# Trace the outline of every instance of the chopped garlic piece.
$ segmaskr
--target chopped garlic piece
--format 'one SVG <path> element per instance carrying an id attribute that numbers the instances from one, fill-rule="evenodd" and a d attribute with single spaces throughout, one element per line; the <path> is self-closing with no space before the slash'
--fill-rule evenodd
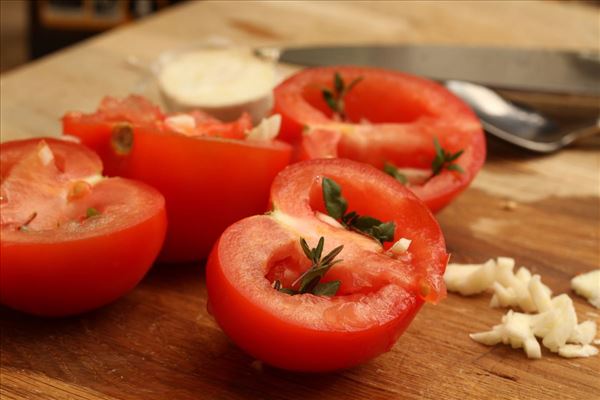
<path id="1" fill-rule="evenodd" d="M 263 118 L 259 125 L 255 127 L 247 133 L 246 137 L 248 140 L 261 141 L 270 141 L 274 139 L 279 133 L 281 125 L 281 114 L 275 114 L 267 118 Z"/>
<path id="2" fill-rule="evenodd" d="M 548 333 L 544 336 L 542 341 L 543 345 L 553 352 L 557 352 L 559 348 L 565 345 L 577 324 L 577 318 L 573 304 L 573 303 L 569 296 L 565 294 L 562 294 L 552 299 L 552 310 L 555 314 L 553 319 L 550 321 L 551 325 Z"/>
<path id="3" fill-rule="evenodd" d="M 599 352 L 597 348 L 588 344 L 584 345 L 578 345 L 568 344 L 570 345 L 565 345 L 559 348 L 558 353 L 561 356 L 566 358 L 587 357 L 595 355 Z"/>
<path id="4" fill-rule="evenodd" d="M 401 254 L 406 253 L 412 241 L 409 239 L 404 238 L 400 238 L 399 240 L 395 242 L 393 246 L 390 249 L 391 252 L 395 254 Z"/>
<path id="5" fill-rule="evenodd" d="M 571 281 L 571 288 L 579 295 L 586 298 L 589 302 L 597 308 L 600 308 L 600 268 L 574 277 Z"/>
<path id="6" fill-rule="evenodd" d="M 514 274 L 514 259 L 502 257 L 495 260 L 489 260 L 486 264 L 470 265 L 450 264 L 444 276 L 449 291 L 457 291 L 464 295 L 478 293 L 490 288 L 495 292 L 489 304 L 493 307 L 518 307 L 527 312 L 538 312 L 534 314 L 517 313 L 510 309 L 502 319 L 502 323 L 493 327 L 491 331 L 476 333 L 469 335 L 474 340 L 485 345 L 494 345 L 498 343 L 510 344 L 514 348 L 523 348 L 529 358 L 541 358 L 541 349 L 536 337 L 541 338 L 542 344 L 550 350 L 564 357 L 586 357 L 598 354 L 598 349 L 589 345 L 600 343 L 595 337 L 597 330 L 595 321 L 585 321 L 579 324 L 572 299 L 565 293 L 553 298 L 551 289 L 543 284 L 539 275 L 532 275 L 527 268 L 522 267 Z M 574 278 L 571 283 L 575 291 L 600 306 L 600 269 Z"/>
<path id="7" fill-rule="evenodd" d="M 529 284 L 530 280 L 532 279 L 532 275 L 530 271 L 526 268 L 524 267 L 520 267 L 515 275 L 515 277 L 525 284 Z"/>
<path id="8" fill-rule="evenodd" d="M 56 138 L 58 139 L 69 142 L 77 143 L 81 143 L 81 141 L 79 137 L 71 135 L 65 134 L 62 135 Z"/>
<path id="9" fill-rule="evenodd" d="M 454 292 L 458 292 L 464 295 L 470 295 L 483 292 L 491 286 L 494 280 L 494 271 L 496 264 L 494 260 L 490 260 L 483 264 L 449 264 L 444 275 L 445 282 L 448 290 Z"/>
<path id="10" fill-rule="evenodd" d="M 550 289 L 542 283 L 538 275 L 533 276 L 527 268 L 522 267 L 515 273 L 513 272 L 515 263 L 513 258 L 499 257 L 496 261 L 492 259 L 484 264 L 465 265 L 457 264 L 449 264 L 444 277 L 448 290 L 458 292 L 464 295 L 468 295 L 482 292 L 487 289 L 492 289 L 494 294 L 490 302 L 490 307 L 518 307 L 527 312 L 544 311 L 548 309 L 551 295 Z"/>
<path id="11" fill-rule="evenodd" d="M 38 155 L 43 165 L 46 166 L 50 164 L 54 159 L 54 155 L 52 151 L 45 141 L 42 141 L 38 147 Z"/>
<path id="12" fill-rule="evenodd" d="M 533 302 L 538 312 L 544 312 L 549 310 L 552 308 L 551 297 L 552 291 L 545 285 L 541 281 L 540 275 L 535 274 L 530 280 L 528 284 L 528 289 Z"/>
<path id="13" fill-rule="evenodd" d="M 595 321 L 587 320 L 577 325 L 573 330 L 568 340 L 569 343 L 576 343 L 585 345 L 593 342 L 597 332 L 597 327 Z"/>
<path id="14" fill-rule="evenodd" d="M 531 279 L 531 273 L 522 267 L 520 271 L 519 277 L 515 275 L 513 271 L 515 263 L 513 258 L 499 257 L 497 260 L 497 264 L 495 272 L 495 278 L 497 282 L 494 283 L 493 288 L 498 298 L 498 303 L 504 307 L 518 306 L 523 310 L 527 312 L 532 312 L 536 311 L 535 305 L 530 295 L 528 288 L 528 282 L 522 280 L 526 278 Z M 505 288 L 510 288 L 515 295 L 508 296 L 506 292 L 502 292 L 502 297 L 499 291 L 500 285 Z"/>
<path id="15" fill-rule="evenodd" d="M 531 327 L 531 316 L 526 314 L 514 312 L 511 309 L 502 319 L 502 323 L 493 327 L 492 331 L 471 334 L 470 337 L 477 342 L 488 345 L 494 345 L 501 342 L 505 344 L 509 344 L 514 348 L 523 348 L 528 358 L 541 358 L 541 348 L 535 337 Z"/>
<path id="16" fill-rule="evenodd" d="M 82 178 L 81 181 L 83 181 L 93 186 L 95 185 L 104 179 L 106 178 L 100 174 L 94 174 L 96 175 L 91 175 L 87 177 Z"/>
<path id="17" fill-rule="evenodd" d="M 176 132 L 184 134 L 192 134 L 196 126 L 196 122 L 193 116 L 186 114 L 178 114 L 176 115 L 170 116 L 164 120 L 166 126 Z"/>
<path id="18" fill-rule="evenodd" d="M 490 306 L 494 308 L 499 307 L 508 307 L 513 306 L 517 304 L 517 296 L 513 288 L 510 287 L 506 288 L 497 282 L 494 282 L 492 286 L 495 293 L 492 297 L 490 302 Z"/>

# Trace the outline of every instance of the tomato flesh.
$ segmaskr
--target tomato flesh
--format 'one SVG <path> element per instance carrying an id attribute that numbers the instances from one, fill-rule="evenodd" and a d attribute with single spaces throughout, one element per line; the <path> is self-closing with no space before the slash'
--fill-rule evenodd
<path id="1" fill-rule="evenodd" d="M 440 229 L 429 210 L 405 188 L 390 177 L 368 165 L 338 159 L 309 161 L 292 165 L 280 173 L 273 183 L 271 191 L 272 213 L 246 218 L 229 227 L 216 244 L 207 263 L 207 286 L 211 311 L 219 324 L 235 343 L 253 356 L 277 367 L 302 371 L 325 371 L 348 367 L 362 363 L 390 349 L 425 301 L 436 302 L 446 294 L 442 276 L 448 258 Z M 325 176 L 339 183 L 349 203 L 349 209 L 397 224 L 393 240 L 403 237 L 412 239 L 409 251 L 401 255 L 393 255 L 387 251 L 390 245 L 382 246 L 371 238 L 324 222 L 316 213 L 324 211 L 320 182 Z M 342 285 L 335 296 L 328 297 L 306 294 L 290 296 L 272 288 L 275 279 L 280 280 L 286 288 L 311 265 L 299 246 L 300 236 L 314 247 L 321 236 L 325 238 L 325 254 L 341 244 L 345 246 L 338 258 L 342 260 L 328 272 L 323 281 L 340 280 Z"/>
<path id="2" fill-rule="evenodd" d="M 156 257 L 164 239 L 166 228 L 166 217 L 164 199 L 156 190 L 144 184 L 120 178 L 101 178 L 102 165 L 100 159 L 88 149 L 80 145 L 53 139 L 32 139 L 3 143 L 1 156 L 2 176 L 1 231 L 0 302 L 10 307 L 37 315 L 58 316 L 75 314 L 93 309 L 111 302 L 129 291 L 142 279 Z M 50 151 L 54 158 L 40 159 L 40 151 Z"/>
<path id="3" fill-rule="evenodd" d="M 166 241 L 161 254 L 161 260 L 174 262 L 195 260 L 205 258 L 214 242 L 226 227 L 237 220 L 267 210 L 269 186 L 276 174 L 288 164 L 291 156 L 291 146 L 282 142 L 255 142 L 240 140 L 251 126 L 251 119 L 246 115 L 231 123 L 223 123 L 198 111 L 188 113 L 197 122 L 191 132 L 176 132 L 169 128 L 164 118 L 154 120 L 151 124 L 139 122 L 135 119 L 107 118 L 101 109 L 94 114 L 69 113 L 63 119 L 63 132 L 80 138 L 82 142 L 97 151 L 103 160 L 109 175 L 118 175 L 143 181 L 158 189 L 165 196 L 169 223 Z M 133 143 L 130 150 L 124 155 L 115 150 L 112 140 L 114 133 L 123 123 L 127 124 Z M 120 107 L 126 109 L 119 114 L 128 116 L 129 99 L 121 100 Z"/>
<path id="4" fill-rule="evenodd" d="M 428 80 L 402 73 L 374 68 L 347 67 L 342 66 L 306 69 L 292 76 L 276 88 L 274 113 L 282 114 L 283 121 L 281 138 L 299 145 L 300 158 L 305 159 L 340 157 L 368 163 L 382 169 L 387 162 L 401 168 L 415 168 L 430 172 L 435 153 L 434 137 L 444 149 L 453 153 L 461 150 L 465 151 L 455 163 L 463 169 L 463 173 L 445 170 L 422 183 L 410 184 L 410 189 L 435 212 L 440 210 L 469 185 L 483 164 L 485 157 L 485 138 L 479 121 L 467 105 L 440 85 Z M 333 87 L 333 76 L 337 71 L 346 83 L 358 78 L 363 78 L 344 98 L 347 121 L 339 121 L 322 98 L 322 89 Z"/>

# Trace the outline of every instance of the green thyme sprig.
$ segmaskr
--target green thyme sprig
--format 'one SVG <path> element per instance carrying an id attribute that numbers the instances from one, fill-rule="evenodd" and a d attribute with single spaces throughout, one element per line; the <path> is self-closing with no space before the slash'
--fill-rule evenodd
<path id="1" fill-rule="evenodd" d="M 337 292 L 340 286 L 341 282 L 338 280 L 326 282 L 320 282 L 333 265 L 343 260 L 334 260 L 341 252 L 344 246 L 340 245 L 323 257 L 322 256 L 324 245 L 324 237 L 321 237 L 316 247 L 311 249 L 304 238 L 300 238 L 300 244 L 303 251 L 306 256 L 311 262 L 311 266 L 292 283 L 292 288 L 284 288 L 278 279 L 273 284 L 273 288 L 281 292 L 291 295 L 310 293 L 315 295 L 328 296 L 334 296 Z"/>
<path id="2" fill-rule="evenodd" d="M 391 176 L 404 185 L 408 184 L 408 179 L 406 175 L 400 172 L 399 168 L 392 164 L 388 162 L 386 162 L 384 166 L 383 171 L 387 174 Z"/>
<path id="3" fill-rule="evenodd" d="M 334 84 L 333 91 L 328 88 L 322 89 L 322 95 L 324 100 L 330 109 L 339 116 L 342 121 L 348 120 L 345 110 L 345 97 L 364 77 L 358 77 L 352 80 L 347 86 L 338 72 L 335 72 L 334 77 Z"/>
<path id="4" fill-rule="evenodd" d="M 451 171 L 455 171 L 459 173 L 465 173 L 461 166 L 454 162 L 463 154 L 464 150 L 460 150 L 455 153 L 451 153 L 442 148 L 437 138 L 434 138 L 435 156 L 434 160 L 432 162 L 432 177 L 437 175 L 441 173 L 444 169 Z"/>
<path id="5" fill-rule="evenodd" d="M 366 235 L 382 243 L 389 241 L 393 241 L 395 228 L 395 222 L 383 222 L 375 218 L 368 216 L 362 216 L 353 211 L 346 214 L 348 206 L 347 200 L 343 196 L 339 184 L 330 178 L 324 177 L 322 183 L 323 197 L 326 209 L 329 215 L 340 222 L 347 228 Z"/>
<path id="6" fill-rule="evenodd" d="M 98 216 L 101 214 L 97 209 L 93 207 L 89 207 L 86 211 L 86 219 Z"/>

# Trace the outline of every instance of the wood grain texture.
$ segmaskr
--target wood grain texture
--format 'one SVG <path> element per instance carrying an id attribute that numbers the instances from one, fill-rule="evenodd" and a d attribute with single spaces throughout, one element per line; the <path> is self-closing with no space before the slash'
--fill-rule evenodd
<path id="1" fill-rule="evenodd" d="M 425 306 L 392 351 L 362 366 L 337 373 L 318 375 L 290 373 L 257 364 L 228 340 L 207 313 L 202 264 L 189 265 L 157 265 L 137 288 L 116 303 L 79 317 L 52 320 L 29 317 L 1 307 L 0 312 L 0 395 L 1 399 L 296 399 L 301 398 L 362 399 L 419 398 L 600 399 L 600 357 L 567 360 L 545 351 L 543 360 L 528 360 L 523 353 L 504 346 L 486 347 L 469 340 L 468 333 L 489 328 L 498 322 L 504 311 L 488 308 L 489 294 L 468 298 L 451 295 L 438 306 Z M 597 49 L 600 38 L 599 10 L 585 5 L 553 2 L 424 2 L 259 2 L 193 2 L 107 34 L 11 72 L 0 77 L 1 140 L 60 133 L 58 118 L 68 109 L 93 109 L 104 94 L 123 95 L 137 87 L 143 79 L 123 61 L 132 55 L 149 62 L 162 51 L 218 34 L 249 45 L 336 43 L 435 43 L 583 49 Z M 482 261 L 500 255 L 512 256 L 541 276 L 556 293 L 571 293 L 580 319 L 598 319 L 599 312 L 569 291 L 569 279 L 576 274 L 600 266 L 600 148 L 593 145 L 575 147 L 551 156 L 535 157 L 490 140 L 488 162 L 470 189 L 438 216 L 455 261 Z M 503 207 L 508 199 L 518 204 L 511 212 Z"/>

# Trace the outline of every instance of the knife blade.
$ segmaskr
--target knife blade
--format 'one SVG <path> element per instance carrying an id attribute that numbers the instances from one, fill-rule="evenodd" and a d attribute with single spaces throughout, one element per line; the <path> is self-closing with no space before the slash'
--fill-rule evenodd
<path id="1" fill-rule="evenodd" d="M 502 89 L 554 94 L 569 94 L 591 96 L 600 96 L 600 52 L 579 52 L 530 49 L 434 46 L 398 45 L 380 46 L 297 47 L 280 49 L 279 60 L 286 63 L 313 66 L 358 65 L 388 68 L 423 76 L 439 81 L 454 80 L 468 81 L 497 89 Z"/>

